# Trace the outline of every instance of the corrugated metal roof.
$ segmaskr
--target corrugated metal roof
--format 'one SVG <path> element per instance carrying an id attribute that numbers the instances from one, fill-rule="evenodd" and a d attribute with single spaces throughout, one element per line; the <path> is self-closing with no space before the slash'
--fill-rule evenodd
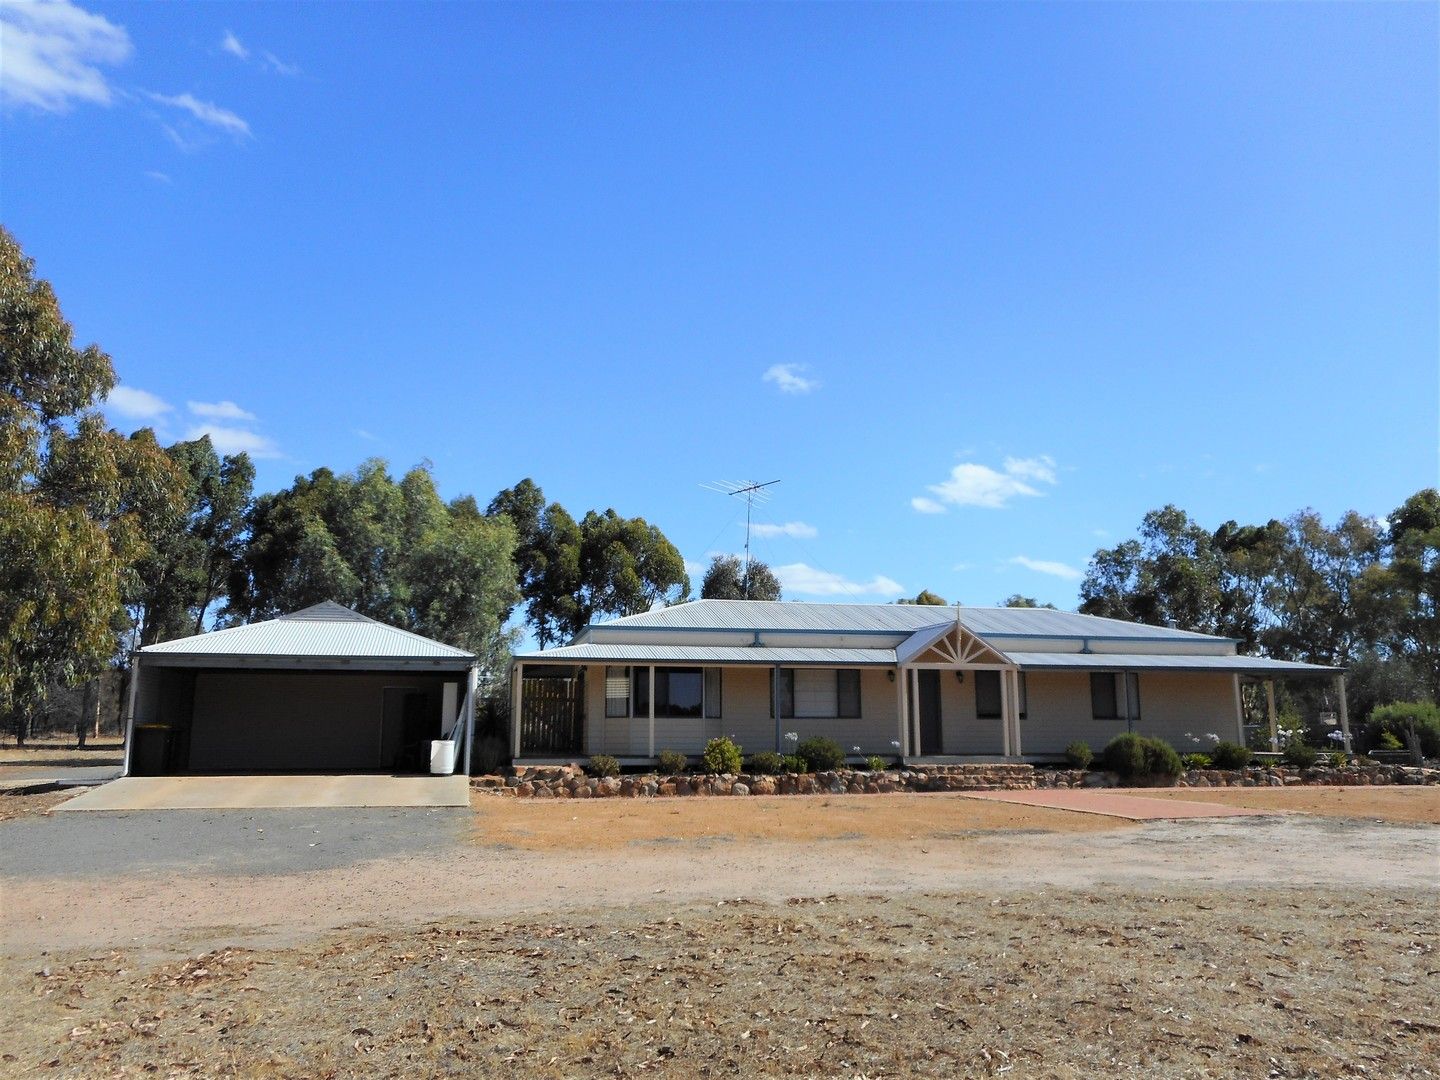
<path id="1" fill-rule="evenodd" d="M 557 648 L 515 657 L 519 662 L 554 661 L 573 663 L 639 663 L 660 662 L 701 664 L 824 665 L 860 666 L 865 665 L 895 665 L 895 652 L 891 649 L 822 648 L 622 644 L 584 644 Z"/>
<path id="2" fill-rule="evenodd" d="M 1177 654 L 1144 654 L 1025 652 L 1007 652 L 1008 657 L 1023 669 L 1111 670 L 1116 669 L 1161 669 L 1183 671 L 1208 671 L 1262 674 L 1318 674 L 1337 673 L 1342 669 L 1259 657 L 1232 655 Z"/>
<path id="3" fill-rule="evenodd" d="M 301 658 L 342 658 L 398 660 L 475 659 L 471 653 L 374 620 L 335 603 L 327 602 L 278 618 L 151 645 L 142 649 L 141 654 Z"/>
<path id="4" fill-rule="evenodd" d="M 630 628 L 689 630 L 707 629 L 906 633 L 955 621 L 957 608 L 925 605 L 827 603 L 727 600 L 698 600 L 594 625 L 596 630 Z M 1193 632 L 1042 608 L 959 607 L 960 621 L 977 636 L 1028 636 L 1168 640 L 1226 640 Z"/>

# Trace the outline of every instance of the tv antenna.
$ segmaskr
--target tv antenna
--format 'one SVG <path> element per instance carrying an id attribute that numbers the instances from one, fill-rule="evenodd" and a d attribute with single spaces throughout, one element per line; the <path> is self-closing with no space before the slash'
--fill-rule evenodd
<path id="1" fill-rule="evenodd" d="M 749 599 L 751 553 L 751 530 L 754 505 L 763 505 L 769 501 L 770 495 L 767 489 L 779 483 L 779 479 L 766 482 L 742 481 L 742 482 L 723 480 L 704 483 L 700 487 L 725 495 L 744 499 L 746 503 L 746 536 L 744 552 L 743 583 L 745 598 Z"/>

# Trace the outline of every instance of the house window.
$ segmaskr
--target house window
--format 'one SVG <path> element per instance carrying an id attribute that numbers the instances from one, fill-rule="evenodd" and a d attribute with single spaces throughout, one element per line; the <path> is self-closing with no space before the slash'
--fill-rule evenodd
<path id="1" fill-rule="evenodd" d="M 1116 674 L 1108 672 L 1092 672 L 1090 676 L 1092 707 L 1092 718 L 1098 720 L 1112 720 L 1120 718 L 1117 700 Z"/>
<path id="2" fill-rule="evenodd" d="M 861 672 L 857 669 L 842 669 L 835 672 L 836 680 L 837 718 L 858 718 L 862 715 L 861 708 Z"/>
<path id="3" fill-rule="evenodd" d="M 722 717 L 722 668 L 706 668 L 704 674 L 704 717 L 713 719 Z"/>
<path id="4" fill-rule="evenodd" d="M 781 718 L 859 718 L 861 713 L 860 672 L 856 669 L 826 669 L 803 668 L 799 669 L 781 669 L 779 673 L 780 713 Z M 774 692 L 772 687 L 771 717 L 775 715 Z"/>
<path id="5" fill-rule="evenodd" d="M 997 719 L 1002 717 L 1001 673 L 997 671 L 979 670 L 974 672 L 974 684 L 976 716 L 980 719 Z"/>
<path id="6" fill-rule="evenodd" d="M 783 718 L 793 718 L 795 714 L 795 688 L 794 679 L 795 671 L 791 669 L 781 669 L 772 672 L 771 685 L 771 703 L 770 714 L 773 719 L 776 714 L 776 689 L 779 693 L 779 715 Z"/>
<path id="7" fill-rule="evenodd" d="M 655 672 L 655 716 L 660 717 L 683 718 L 702 716 L 704 684 L 702 668 L 657 668 Z"/>
<path id="8" fill-rule="evenodd" d="M 650 668 L 637 666 L 631 668 L 631 680 L 632 690 L 631 697 L 633 710 L 632 715 L 636 717 L 644 717 L 649 715 L 650 701 Z"/>
<path id="9" fill-rule="evenodd" d="M 1137 673 L 1131 672 L 1125 675 L 1127 715 L 1131 721 L 1139 720 L 1141 715 L 1139 677 Z"/>
<path id="10" fill-rule="evenodd" d="M 610 718 L 621 718 L 630 716 L 630 671 L 628 667 L 606 667 L 605 684 L 605 717 Z"/>

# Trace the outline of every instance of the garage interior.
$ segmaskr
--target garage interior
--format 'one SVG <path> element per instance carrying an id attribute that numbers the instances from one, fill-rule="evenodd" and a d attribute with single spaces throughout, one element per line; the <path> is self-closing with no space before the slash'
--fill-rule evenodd
<path id="1" fill-rule="evenodd" d="M 474 656 L 369 619 L 336 605 L 322 605 L 278 619 L 147 647 L 137 656 L 131 698 L 126 775 L 301 773 L 349 773 L 420 774 L 432 772 L 432 742 L 452 739 L 468 761 L 469 716 L 475 693 Z"/>

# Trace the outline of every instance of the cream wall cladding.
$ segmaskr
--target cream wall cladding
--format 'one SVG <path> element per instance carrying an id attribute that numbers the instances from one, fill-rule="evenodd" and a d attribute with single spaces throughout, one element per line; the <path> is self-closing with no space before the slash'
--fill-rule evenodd
<path id="1" fill-rule="evenodd" d="M 746 753 L 776 750 L 777 727 L 770 708 L 772 667 L 722 667 L 721 717 L 704 718 L 655 717 L 655 751 L 672 750 L 696 756 L 709 739 L 724 735 L 733 738 Z M 897 753 L 893 743 L 899 739 L 896 683 L 881 668 L 861 668 L 861 717 L 848 718 L 829 716 L 787 717 L 780 719 L 780 752 L 787 752 L 795 745 L 783 737 L 791 732 L 802 739 L 818 735 L 835 739 L 848 754 L 891 755 Z M 605 666 L 593 665 L 586 670 L 586 753 L 630 757 L 647 755 L 649 744 L 649 716 L 606 717 Z M 814 687 L 822 680 L 821 674 L 835 669 L 805 669 L 815 673 L 798 681 Z M 807 701 L 811 711 L 823 711 L 818 703 L 826 696 L 816 688 Z"/>

